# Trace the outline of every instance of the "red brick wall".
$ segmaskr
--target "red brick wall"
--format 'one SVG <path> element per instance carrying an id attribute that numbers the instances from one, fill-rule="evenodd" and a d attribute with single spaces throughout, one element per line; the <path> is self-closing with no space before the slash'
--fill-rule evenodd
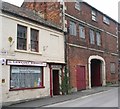
<path id="1" fill-rule="evenodd" d="M 119 59 L 120 57 L 120 24 L 118 24 L 118 38 L 119 48 L 118 52 L 119 50 Z"/>
<path id="2" fill-rule="evenodd" d="M 92 8 L 92 7 L 85 3 L 81 3 L 81 10 L 79 11 L 75 9 L 75 5 L 74 3 L 66 2 L 65 5 L 67 9 L 65 12 L 70 15 L 73 16 L 78 19 L 87 23 L 88 24 L 95 26 L 100 29 L 104 30 L 105 31 L 100 31 L 101 35 L 101 38 L 102 44 L 99 48 L 95 43 L 95 45 L 91 45 L 90 43 L 89 32 L 90 28 L 95 29 L 93 30 L 98 31 L 97 29 L 93 28 L 92 27 L 85 24 L 85 35 L 86 39 L 84 41 L 80 39 L 79 34 L 79 24 L 81 23 L 68 17 L 64 18 L 67 20 L 67 28 L 69 28 L 69 21 L 72 20 L 75 22 L 76 22 L 77 28 L 77 36 L 70 36 L 69 33 L 67 34 L 66 38 L 67 43 L 69 43 L 95 49 L 104 51 L 104 53 L 99 52 L 95 51 L 92 51 L 88 49 L 84 49 L 75 47 L 67 46 L 66 50 L 67 62 L 68 69 L 70 73 L 70 82 L 73 87 L 76 87 L 76 66 L 78 65 L 82 65 L 86 67 L 86 82 L 88 87 L 88 79 L 89 75 L 88 68 L 88 61 L 89 57 L 93 55 L 97 55 L 102 56 L 106 63 L 106 74 L 107 82 L 112 82 L 117 81 L 118 74 L 117 76 L 118 70 L 118 56 L 114 56 L 110 54 L 113 53 L 117 53 L 117 38 L 111 35 L 106 33 L 106 31 L 111 33 L 112 34 L 117 35 L 117 23 L 113 20 L 110 19 L 110 25 L 105 24 L 103 21 L 103 13 L 97 11 L 97 22 L 93 21 L 92 20 L 91 12 Z M 23 7 L 26 7 L 30 9 L 34 9 L 33 7 L 35 7 L 36 12 L 37 11 L 44 14 L 46 20 L 52 21 L 53 22 L 59 25 L 61 25 L 61 19 L 62 21 L 60 14 L 61 11 L 60 8 L 61 7 L 59 3 L 53 3 L 37 4 L 33 5 L 33 3 L 26 3 L 28 4 L 24 4 Z M 115 62 L 116 64 L 116 72 L 115 74 L 111 74 L 110 71 L 110 62 Z"/>
<path id="3" fill-rule="evenodd" d="M 93 21 L 92 22 L 92 17 L 91 13 L 92 7 L 91 7 L 84 2 L 81 3 L 81 10 L 80 11 L 75 9 L 75 3 L 71 2 L 70 4 L 70 2 L 66 2 L 65 4 L 67 8 L 66 13 L 67 13 L 83 21 L 93 25 L 99 28 L 107 30 L 107 31 L 112 33 L 115 34 L 116 34 L 117 27 L 116 23 L 112 20 L 110 20 L 110 25 L 105 25 L 107 24 L 103 23 L 103 14 L 98 11 L 97 14 L 97 22 Z"/>
<path id="4" fill-rule="evenodd" d="M 24 2 L 22 6 L 22 7 L 30 9 L 35 11 L 38 12 L 38 13 L 43 15 L 44 17 L 43 18 L 56 24 L 60 26 L 63 24 L 61 24 L 62 16 L 60 16 L 61 11 L 60 8 L 61 6 L 59 2 Z"/>
<path id="5" fill-rule="evenodd" d="M 88 87 L 88 79 L 89 75 L 88 66 L 88 60 L 90 56 L 94 55 L 98 55 L 102 57 L 105 60 L 106 64 L 106 76 L 107 82 L 117 82 L 118 78 L 118 56 L 114 56 L 110 54 L 113 53 L 117 53 L 118 48 L 117 47 L 117 38 L 113 36 L 114 35 L 117 36 L 117 23 L 110 19 L 110 25 L 105 24 L 103 21 L 103 15 L 101 12 L 97 12 L 97 22 L 93 21 L 92 20 L 91 12 L 92 8 L 88 5 L 86 3 L 82 3 L 81 6 L 81 10 L 79 11 L 75 9 L 75 4 L 73 3 L 68 3 L 67 1 L 66 6 L 67 8 L 66 13 L 78 19 L 94 26 L 103 30 L 105 31 L 100 31 L 102 44 L 100 47 L 95 44 L 96 45 L 91 45 L 90 42 L 89 34 L 89 30 L 92 29 L 96 31 L 98 31 L 98 30 L 87 25 L 86 24 L 84 25 L 85 29 L 85 35 L 86 39 L 84 41 L 80 39 L 79 34 L 79 24 L 83 24 L 79 22 L 69 17 L 66 17 L 67 23 L 67 27 L 69 30 L 69 21 L 73 21 L 76 23 L 77 29 L 77 36 L 72 36 L 69 34 L 66 36 L 67 42 L 68 43 L 76 45 L 83 46 L 88 48 L 92 48 L 97 50 L 101 50 L 105 52 L 103 53 L 87 49 L 78 48 L 78 47 L 67 46 L 67 63 L 70 73 L 70 82 L 73 87 L 76 87 L 76 66 L 79 65 L 86 66 L 86 72 L 87 78 L 86 76 L 87 85 Z M 116 72 L 115 74 L 111 74 L 110 69 L 110 64 L 111 62 L 115 62 L 116 66 Z M 111 35 L 105 32 L 109 32 L 113 35 Z"/>
<path id="6" fill-rule="evenodd" d="M 76 66 L 78 65 L 85 66 L 86 68 L 86 82 L 88 87 L 89 74 L 88 67 L 88 60 L 90 56 L 94 55 L 98 55 L 102 57 L 105 61 L 106 65 L 106 80 L 107 82 L 111 82 L 113 83 L 117 82 L 118 76 L 118 58 L 115 56 L 111 56 L 113 55 L 98 52 L 94 51 L 86 50 L 87 49 L 78 48 L 70 46 L 68 46 L 68 55 L 67 53 L 68 57 L 68 63 L 66 64 L 70 65 L 67 67 L 69 67 L 70 75 L 70 82 L 72 87 L 76 87 Z M 116 72 L 115 74 L 111 74 L 110 69 L 110 64 L 111 62 L 115 62 L 116 64 Z"/>

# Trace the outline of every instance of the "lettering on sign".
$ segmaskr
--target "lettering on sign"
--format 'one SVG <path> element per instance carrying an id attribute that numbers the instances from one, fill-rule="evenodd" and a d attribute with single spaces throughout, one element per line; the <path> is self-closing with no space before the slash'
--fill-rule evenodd
<path id="1" fill-rule="evenodd" d="M 51 65 L 51 68 L 62 68 L 62 65 Z"/>
<path id="2" fill-rule="evenodd" d="M 7 60 L 7 65 L 21 65 L 34 66 L 46 66 L 48 64 L 44 62 L 30 61 L 25 61 L 11 60 Z"/>

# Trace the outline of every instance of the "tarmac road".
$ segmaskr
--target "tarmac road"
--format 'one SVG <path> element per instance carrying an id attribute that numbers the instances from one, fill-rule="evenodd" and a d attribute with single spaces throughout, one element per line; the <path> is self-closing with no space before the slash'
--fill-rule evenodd
<path id="1" fill-rule="evenodd" d="M 76 99 L 63 102 L 51 105 L 44 106 L 47 107 L 118 107 L 118 88 L 114 88 L 108 91 L 101 92 L 96 94 L 89 95 L 81 98 L 78 98 Z"/>

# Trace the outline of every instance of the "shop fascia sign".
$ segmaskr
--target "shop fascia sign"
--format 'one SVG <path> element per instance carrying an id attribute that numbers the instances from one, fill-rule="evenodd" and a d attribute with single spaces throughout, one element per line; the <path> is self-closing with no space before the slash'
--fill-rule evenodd
<path id="1" fill-rule="evenodd" d="M 24 66 L 22 65 L 27 66 L 47 66 L 47 63 L 45 62 L 33 61 L 29 61 L 15 60 L 7 60 L 7 65 L 19 65 Z"/>

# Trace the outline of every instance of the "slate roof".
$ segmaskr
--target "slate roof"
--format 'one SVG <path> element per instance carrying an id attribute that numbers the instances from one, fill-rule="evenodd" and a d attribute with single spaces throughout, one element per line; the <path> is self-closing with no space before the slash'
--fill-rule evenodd
<path id="1" fill-rule="evenodd" d="M 25 19 L 28 20 L 35 22 L 35 23 L 43 25 L 48 27 L 62 31 L 62 28 L 57 25 L 56 25 L 53 23 L 49 21 L 47 21 L 42 18 L 35 12 L 26 8 L 16 6 L 9 3 L 5 2 L 2 1 L 2 8 L 1 9 L 3 13 L 6 13 L 14 16 L 19 17 L 25 20 Z"/>

